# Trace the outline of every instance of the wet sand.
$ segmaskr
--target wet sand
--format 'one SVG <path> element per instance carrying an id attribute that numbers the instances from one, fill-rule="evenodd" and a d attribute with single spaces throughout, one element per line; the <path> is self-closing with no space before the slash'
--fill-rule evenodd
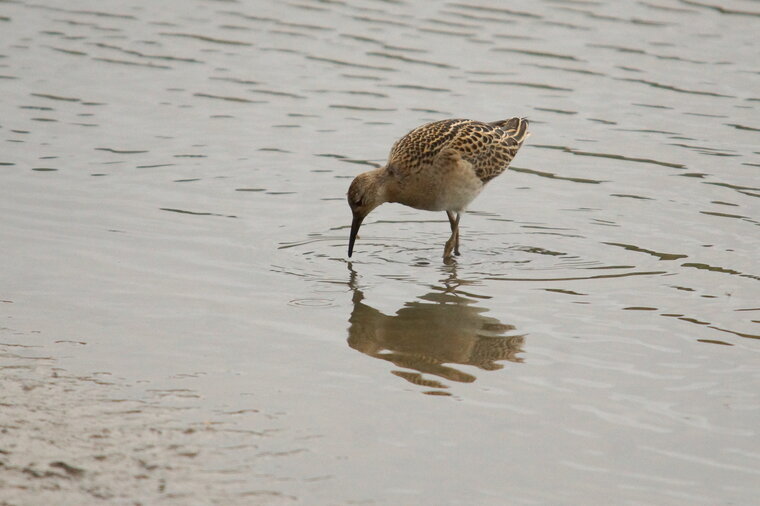
<path id="1" fill-rule="evenodd" d="M 61 505 L 107 504 L 132 505 L 169 504 L 227 504 L 248 501 L 252 504 L 292 504 L 294 498 L 266 488 L 266 478 L 256 476 L 252 462 L 238 461 L 232 466 L 234 447 L 256 446 L 264 434 L 214 422 L 195 405 L 193 392 L 176 392 L 173 399 L 143 391 L 144 400 L 129 399 L 128 386 L 104 373 L 78 377 L 60 368 L 54 358 L 40 355 L 40 350 L 0 344 L 0 387 L 3 397 L 0 413 L 0 505 L 11 506 L 52 504 Z M 238 418 L 258 416 L 257 410 L 237 413 Z M 260 459 L 272 458 L 261 454 Z"/>

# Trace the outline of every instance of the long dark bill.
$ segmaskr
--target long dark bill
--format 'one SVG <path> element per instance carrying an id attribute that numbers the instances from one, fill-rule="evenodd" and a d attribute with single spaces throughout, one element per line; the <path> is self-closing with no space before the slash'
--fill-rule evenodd
<path id="1" fill-rule="evenodd" d="M 364 218 L 358 214 L 354 214 L 354 215 L 351 227 L 349 243 L 348 250 L 348 257 L 351 258 L 355 241 L 357 235 Z"/>

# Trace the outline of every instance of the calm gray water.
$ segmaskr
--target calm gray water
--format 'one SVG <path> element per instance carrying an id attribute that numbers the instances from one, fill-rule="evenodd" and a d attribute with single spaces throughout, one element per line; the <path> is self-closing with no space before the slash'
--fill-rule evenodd
<path id="1" fill-rule="evenodd" d="M 71 447 L 69 465 L 106 476 L 101 499 L 197 504 L 753 504 L 760 493 L 760 228 L 760 4 L 756 1 L 669 0 L 496 2 L 334 1 L 0 1 L 0 342 L 8 358 L 54 360 L 59 371 L 109 382 L 106 398 L 169 410 L 171 422 L 199 426 L 194 455 L 162 456 L 163 468 L 144 467 L 146 489 L 119 496 L 119 479 L 107 480 L 109 466 L 136 450 L 125 447 L 106 458 Z M 344 195 L 353 176 L 383 163 L 392 142 L 418 124 L 454 116 L 491 121 L 517 115 L 530 118 L 532 134 L 507 173 L 494 180 L 461 219 L 462 255 L 453 266 L 439 259 L 449 230 L 445 216 L 387 204 L 374 212 L 364 226 L 351 263 L 345 258 L 350 214 Z M 27 504 L 33 494 L 17 488 L 7 500 Z M 26 451 L 6 440 L 5 459 Z M 66 423 L 80 424 L 74 401 Z M 99 496 L 85 489 L 73 505 Z"/>

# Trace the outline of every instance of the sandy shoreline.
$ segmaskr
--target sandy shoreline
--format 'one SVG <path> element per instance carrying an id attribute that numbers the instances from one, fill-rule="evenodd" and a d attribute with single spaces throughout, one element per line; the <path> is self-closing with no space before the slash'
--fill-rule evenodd
<path id="1" fill-rule="evenodd" d="M 292 503 L 294 498 L 272 490 L 249 488 L 262 479 L 250 473 L 250 462 L 236 462 L 239 466 L 230 470 L 215 454 L 230 444 L 231 432 L 210 422 L 189 423 L 195 408 L 177 407 L 127 399 L 123 392 L 124 386 L 94 377 L 74 376 L 57 367 L 54 358 L 33 358 L 29 349 L 18 345 L 0 344 L 0 389 L 3 393 L 0 412 L 0 506 L 114 504 L 134 505 L 151 504 L 237 504 L 247 497 L 257 504 Z M 234 440 L 241 439 L 241 430 L 234 430 Z M 260 436 L 251 433 L 246 439 L 252 440 Z"/>

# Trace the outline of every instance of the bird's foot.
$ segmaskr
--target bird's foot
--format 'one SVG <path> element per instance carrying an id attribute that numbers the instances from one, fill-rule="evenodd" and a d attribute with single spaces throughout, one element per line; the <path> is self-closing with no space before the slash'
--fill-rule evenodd
<path id="1" fill-rule="evenodd" d="M 457 255 L 459 255 L 458 249 L 456 246 L 456 239 L 454 235 L 452 235 L 445 244 L 444 249 L 443 258 L 445 262 L 448 261 L 453 260 L 452 256 L 452 252 Z"/>

